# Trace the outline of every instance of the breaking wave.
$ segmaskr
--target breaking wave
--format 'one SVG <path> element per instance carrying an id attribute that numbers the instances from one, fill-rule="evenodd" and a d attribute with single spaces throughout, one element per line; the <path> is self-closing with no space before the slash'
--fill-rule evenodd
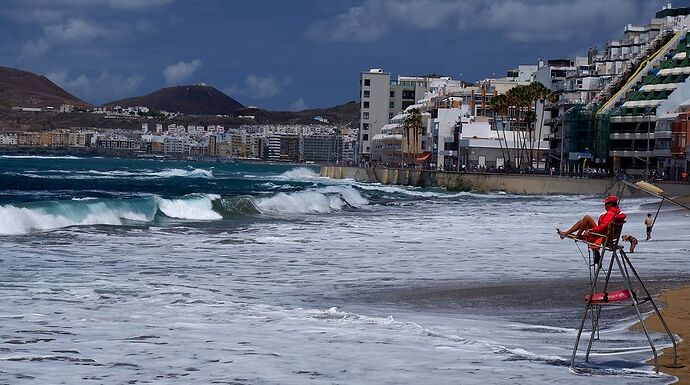
<path id="1" fill-rule="evenodd" d="M 0 206 L 0 235 L 17 235 L 37 231 L 53 230 L 70 226 L 143 224 L 155 222 L 159 218 L 198 221 L 214 221 L 239 217 L 268 216 L 291 214 L 326 213 L 359 208 L 368 204 L 368 200 L 360 195 L 354 188 L 346 186 L 329 186 L 321 188 L 287 194 L 282 192 L 268 197 L 243 196 L 226 198 L 212 194 L 192 194 L 177 198 L 164 198 L 156 195 L 118 199 L 83 198 L 68 200 L 33 202 L 17 205 L 8 205 Z"/>
<path id="2" fill-rule="evenodd" d="M 73 156 L 51 156 L 45 155 L 47 156 L 39 155 L 0 155 L 0 158 L 15 159 L 82 159 L 84 158 Z"/>
<path id="3" fill-rule="evenodd" d="M 312 180 L 321 178 L 320 174 L 311 169 L 304 167 L 297 167 L 297 168 L 287 171 L 283 173 L 277 177 L 278 179 L 289 180 Z"/>
<path id="4" fill-rule="evenodd" d="M 121 178 L 146 179 L 169 178 L 179 177 L 190 178 L 203 178 L 210 179 L 214 177 L 212 170 L 201 169 L 197 168 L 181 169 L 174 168 L 157 171 L 144 169 L 131 171 L 117 170 L 100 171 L 96 170 L 71 171 L 59 170 L 51 170 L 31 171 L 20 173 L 12 172 L 4 173 L 7 175 L 20 176 L 32 178 L 59 179 L 117 179 Z"/>

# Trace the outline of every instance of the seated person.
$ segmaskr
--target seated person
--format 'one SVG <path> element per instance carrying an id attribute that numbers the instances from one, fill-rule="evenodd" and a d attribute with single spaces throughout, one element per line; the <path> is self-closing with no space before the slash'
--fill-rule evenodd
<path id="1" fill-rule="evenodd" d="M 590 243 L 599 243 L 603 240 L 602 236 L 591 234 L 589 233 L 606 234 L 608 226 L 621 211 L 618 206 L 618 197 L 614 195 L 610 195 L 603 200 L 606 210 L 599 218 L 597 223 L 591 216 L 586 215 L 566 231 L 557 230 L 557 232 L 562 239 L 566 237 L 572 237 L 586 241 Z"/>

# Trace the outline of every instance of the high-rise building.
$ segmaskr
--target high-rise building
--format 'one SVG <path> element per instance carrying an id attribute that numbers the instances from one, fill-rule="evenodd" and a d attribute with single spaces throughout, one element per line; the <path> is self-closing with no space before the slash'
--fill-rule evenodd
<path id="1" fill-rule="evenodd" d="M 396 81 L 390 81 L 390 73 L 385 72 L 381 69 L 373 69 L 362 72 L 360 78 L 360 120 L 358 138 L 358 156 L 360 161 L 367 161 L 371 159 L 372 140 L 374 136 L 381 133 L 381 128 L 387 124 L 392 118 L 423 97 L 428 88 L 429 77 L 419 77 L 399 76 Z"/>
<path id="2" fill-rule="evenodd" d="M 359 160 L 369 160 L 371 153 L 371 140 L 389 120 L 390 78 L 390 74 L 385 72 L 381 69 L 370 69 L 372 70 L 362 72 L 360 78 L 360 114 L 358 140 L 359 146 Z"/>

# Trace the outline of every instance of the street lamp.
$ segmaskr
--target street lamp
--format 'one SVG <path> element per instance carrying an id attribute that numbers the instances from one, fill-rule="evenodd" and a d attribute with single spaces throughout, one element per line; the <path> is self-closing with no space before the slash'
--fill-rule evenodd
<path id="1" fill-rule="evenodd" d="M 563 168 L 564 170 L 563 163 L 564 145 L 565 137 L 565 133 L 564 128 L 561 135 L 560 157 L 560 161 L 559 168 L 560 169 L 559 174 L 561 177 L 563 174 Z M 563 119 L 567 115 L 574 109 L 575 109 L 575 106 L 568 108 L 560 117 L 559 117 L 554 125 L 554 128 L 557 128 L 558 125 Z"/>

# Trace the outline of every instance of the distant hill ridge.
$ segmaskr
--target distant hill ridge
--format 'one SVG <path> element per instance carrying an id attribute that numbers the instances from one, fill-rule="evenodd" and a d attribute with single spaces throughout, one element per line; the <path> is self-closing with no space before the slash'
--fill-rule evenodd
<path id="1" fill-rule="evenodd" d="M 4 67 L 0 67 L 0 104 L 9 107 L 19 106 L 22 107 L 37 107 L 44 108 L 49 106 L 57 109 L 63 104 L 70 104 L 76 106 L 87 108 L 91 107 L 90 103 L 85 102 L 61 88 L 44 76 L 37 75 L 32 73 L 12 68 Z"/>
<path id="2" fill-rule="evenodd" d="M 144 106 L 154 110 L 162 110 L 196 116 L 180 116 L 168 122 L 220 124 L 230 127 L 245 124 L 320 124 L 314 117 L 319 116 L 331 124 L 346 125 L 356 129 L 359 117 L 359 103 L 352 101 L 338 106 L 298 111 L 271 111 L 245 107 L 236 100 L 213 87 L 202 84 L 163 88 L 147 95 L 119 100 L 103 104 L 107 106 L 119 105 L 123 107 Z M 140 123 L 136 120 L 124 120 L 104 119 L 104 115 L 98 114 L 34 114 L 10 113 L 9 107 L 44 107 L 51 106 L 57 110 L 63 103 L 89 109 L 93 106 L 62 89 L 44 76 L 12 68 L 0 67 L 0 131 L 19 128 L 26 129 L 66 128 L 71 127 L 109 127 L 136 128 Z M 237 116 L 252 116 L 253 119 L 241 118 Z"/>
<path id="3" fill-rule="evenodd" d="M 135 97 L 114 101 L 104 104 L 106 106 L 120 106 L 125 107 L 144 106 L 154 110 L 174 112 L 178 112 L 191 115 L 232 115 L 238 110 L 245 107 L 236 100 L 213 87 L 203 84 L 196 85 L 187 85 L 164 88 L 143 96 Z"/>

